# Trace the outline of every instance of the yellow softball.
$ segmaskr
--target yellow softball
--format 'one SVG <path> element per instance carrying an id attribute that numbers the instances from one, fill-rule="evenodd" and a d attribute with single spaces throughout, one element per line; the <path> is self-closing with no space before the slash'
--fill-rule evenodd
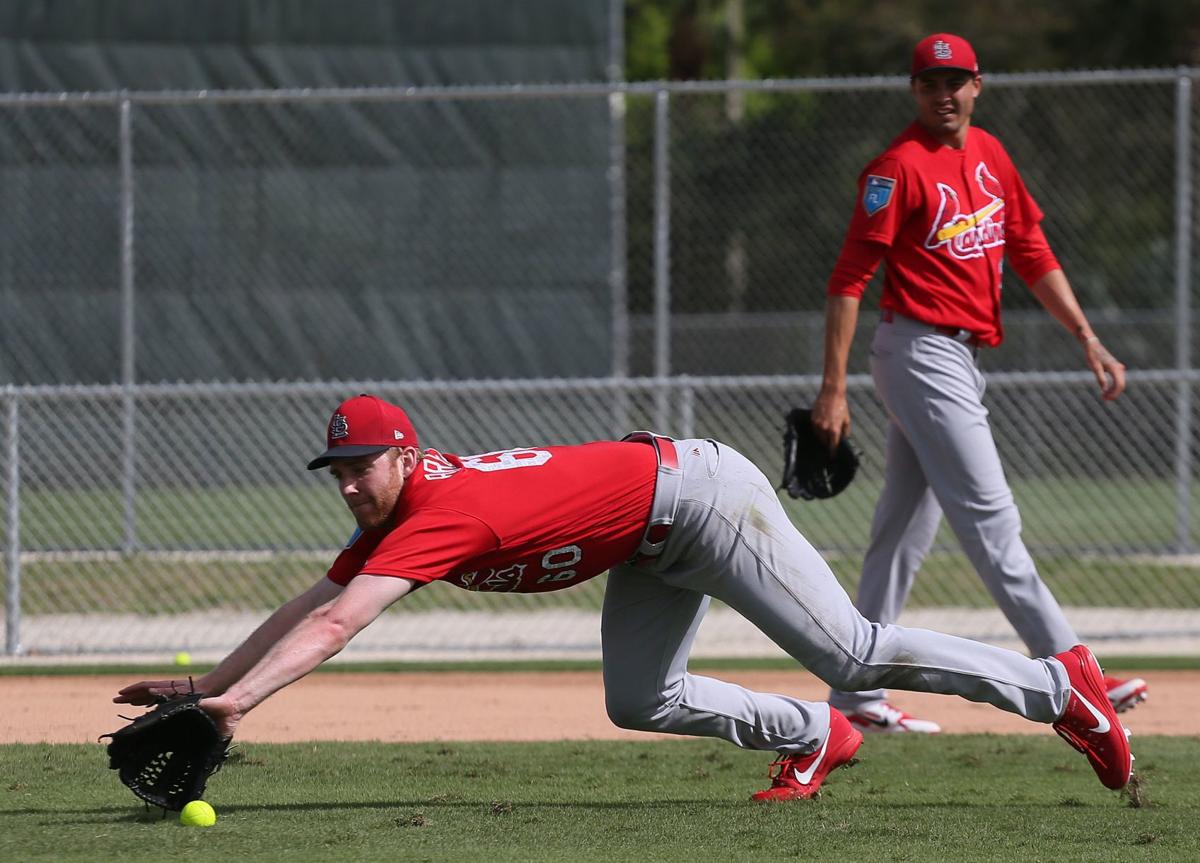
<path id="1" fill-rule="evenodd" d="M 175 664 L 182 666 L 190 665 L 192 660 L 190 654 L 186 651 L 180 651 L 175 656 Z"/>
<path id="2" fill-rule="evenodd" d="M 181 811 L 179 819 L 181 824 L 189 826 L 209 827 L 216 823 L 217 817 L 214 809 L 210 804 L 202 800 L 195 800 L 186 804 Z"/>

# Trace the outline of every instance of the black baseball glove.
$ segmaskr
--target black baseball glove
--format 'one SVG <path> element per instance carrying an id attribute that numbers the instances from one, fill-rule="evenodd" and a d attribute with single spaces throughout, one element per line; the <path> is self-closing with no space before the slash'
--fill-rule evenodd
<path id="1" fill-rule="evenodd" d="M 847 437 L 843 437 L 832 453 L 826 444 L 816 436 L 809 409 L 793 409 L 787 415 L 784 436 L 784 472 L 780 488 L 786 490 L 791 497 L 808 500 L 830 498 L 842 492 L 854 478 L 859 465 L 859 456 Z"/>
<path id="2" fill-rule="evenodd" d="M 175 811 L 181 810 L 188 802 L 202 798 L 208 778 L 217 771 L 228 756 L 230 739 L 221 736 L 212 718 L 199 707 L 201 692 L 168 699 L 118 731 L 101 736 L 111 738 L 107 746 L 110 768 L 119 771 L 119 779 L 138 797 L 151 804 Z"/>

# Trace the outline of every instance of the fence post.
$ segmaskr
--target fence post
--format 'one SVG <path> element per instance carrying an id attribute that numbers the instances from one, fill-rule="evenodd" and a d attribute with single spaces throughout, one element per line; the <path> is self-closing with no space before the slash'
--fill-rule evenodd
<path id="1" fill-rule="evenodd" d="M 654 325 L 655 336 L 654 357 L 654 376 L 659 381 L 655 394 L 655 430 L 665 433 L 669 432 L 669 389 L 665 382 L 671 372 L 670 315 L 671 309 L 670 262 L 670 219 L 671 209 L 670 184 L 669 123 L 670 95 L 667 90 L 661 89 L 656 92 L 655 111 L 654 165 Z"/>
<path id="2" fill-rule="evenodd" d="M 136 319 L 134 307 L 135 295 L 134 262 L 134 187 L 132 145 L 132 102 L 128 98 L 121 100 L 119 118 L 120 197 L 120 230 L 121 244 L 120 267 L 121 291 L 121 366 L 122 400 L 122 452 L 123 552 L 128 555 L 137 549 L 136 503 L 136 401 L 133 389 L 136 377 L 135 355 Z"/>
<path id="3" fill-rule="evenodd" d="M 610 266 L 609 277 L 612 324 L 612 357 L 610 373 L 617 378 L 626 379 L 630 373 L 631 336 L 628 297 L 627 258 L 627 219 L 625 118 L 627 95 L 615 90 L 608 93 L 608 104 L 610 124 L 609 147 Z M 609 0 L 608 15 L 608 57 L 607 78 L 610 85 L 624 82 L 624 0 Z M 629 391 L 621 388 L 613 410 L 613 426 L 615 430 L 629 429 Z"/>
<path id="4" fill-rule="evenodd" d="M 7 401 L 5 450 L 7 470 L 6 495 L 6 543 L 7 561 L 6 596 L 6 655 L 14 656 L 21 653 L 20 633 L 21 615 L 20 499 L 19 495 L 20 477 L 19 450 L 19 398 L 13 391 Z"/>
<path id="5" fill-rule="evenodd" d="M 1190 76 L 1182 69 L 1176 83 L 1176 124 L 1175 135 L 1176 157 L 1175 244 L 1175 293 L 1177 397 L 1175 464 L 1176 498 L 1176 553 L 1187 554 L 1191 548 L 1191 461 L 1192 415 L 1191 348 L 1191 293 L 1190 278 L 1192 247 L 1192 182 L 1191 155 L 1192 89 Z"/>

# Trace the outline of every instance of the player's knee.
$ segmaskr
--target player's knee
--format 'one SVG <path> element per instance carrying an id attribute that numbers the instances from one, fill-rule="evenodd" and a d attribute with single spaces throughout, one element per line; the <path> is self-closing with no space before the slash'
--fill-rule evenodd
<path id="1" fill-rule="evenodd" d="M 651 730 L 654 723 L 655 710 L 648 710 L 645 706 L 629 703 L 614 703 L 607 700 L 606 705 L 608 715 L 613 724 L 620 728 L 631 730 Z"/>
<path id="2" fill-rule="evenodd" d="M 618 727 L 630 730 L 652 731 L 661 729 L 665 717 L 673 711 L 679 699 L 677 687 L 670 691 L 650 694 L 644 693 L 626 693 L 606 691 L 606 711 L 611 721 Z"/>

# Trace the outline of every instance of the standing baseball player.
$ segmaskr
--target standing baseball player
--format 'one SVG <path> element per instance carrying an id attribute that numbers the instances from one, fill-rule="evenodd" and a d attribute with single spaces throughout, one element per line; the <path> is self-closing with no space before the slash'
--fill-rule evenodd
<path id="1" fill-rule="evenodd" d="M 812 408 L 815 432 L 831 446 L 850 432 L 850 417 L 846 394 L 847 361 L 862 294 L 881 261 L 886 262 L 880 321 L 870 349 L 870 370 L 889 417 L 884 487 L 877 505 L 856 604 L 867 619 L 888 625 L 898 618 L 916 573 L 933 542 L 943 512 L 984 583 L 1033 656 L 1054 656 L 1080 641 L 1023 545 L 1019 514 L 1004 475 L 982 401 L 985 386 L 978 364 L 980 350 L 1001 343 L 1001 275 L 1004 255 L 1038 300 L 1077 340 L 1105 400 L 1115 400 L 1125 387 L 1125 370 L 1094 334 L 1040 227 L 1042 215 L 1005 150 L 994 137 L 970 123 L 982 82 L 973 48 L 961 37 L 941 32 L 918 42 L 911 61 L 911 91 L 916 103 L 916 120 L 862 171 L 854 215 L 828 287 L 823 386 Z M 886 690 L 844 687 L 830 698 L 858 729 L 873 731 L 938 732 L 938 724 L 911 716 L 889 705 Z M 1147 695 L 1144 681 L 1103 678 L 1108 698 L 1118 712 L 1134 706 Z"/>
<path id="2" fill-rule="evenodd" d="M 199 703 L 231 737 L 243 717 L 271 694 L 302 677 L 332 656 L 392 603 L 435 580 L 478 592 L 539 592 L 566 588 L 609 570 L 602 620 L 603 673 L 609 717 L 623 728 L 723 738 L 741 747 L 778 753 L 771 787 L 754 795 L 760 801 L 811 797 L 829 772 L 851 760 L 863 737 L 835 708 L 782 695 L 761 693 L 687 672 L 688 654 L 711 597 L 718 597 L 749 619 L 784 649 L 828 683 L 852 690 L 881 685 L 960 695 L 1048 724 L 1085 755 L 1106 787 L 1121 788 L 1130 778 L 1132 759 L 1124 731 L 1105 695 L 1100 669 L 1087 647 L 1077 645 L 1053 658 L 1030 659 L 1014 652 L 934 632 L 870 623 L 859 614 L 821 557 L 790 523 L 769 481 L 742 454 L 711 440 L 680 440 L 640 431 L 619 442 L 525 447 L 462 457 L 418 448 L 418 435 L 401 408 L 365 394 L 342 402 L 327 424 L 327 449 L 307 466 L 328 467 L 359 527 L 324 578 L 276 611 L 216 668 L 196 681 L 197 690 L 212 696 Z M 115 702 L 146 704 L 187 687 L 187 680 L 143 681 L 121 689 Z"/>

